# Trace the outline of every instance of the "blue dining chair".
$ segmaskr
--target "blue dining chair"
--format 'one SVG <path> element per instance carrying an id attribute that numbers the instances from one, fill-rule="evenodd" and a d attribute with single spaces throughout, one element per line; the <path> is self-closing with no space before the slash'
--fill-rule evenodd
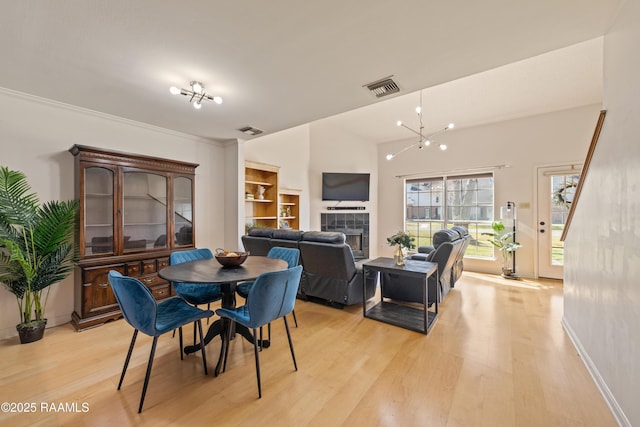
<path id="1" fill-rule="evenodd" d="M 108 274 L 108 278 L 125 320 L 134 328 L 134 332 L 125 361 L 117 389 L 120 390 L 132 353 L 137 336 L 139 331 L 153 337 L 153 341 L 139 405 L 138 414 L 142 410 L 151 371 L 158 338 L 160 335 L 178 328 L 180 340 L 180 356 L 183 360 L 182 326 L 195 321 L 202 343 L 203 337 L 201 319 L 211 317 L 214 313 L 210 310 L 202 310 L 189 304 L 180 298 L 169 298 L 159 303 L 155 299 L 149 289 L 137 279 L 123 275 L 112 269 Z M 208 375 L 205 348 L 204 344 L 201 348 L 205 375 Z"/>
<path id="2" fill-rule="evenodd" d="M 201 283 L 173 282 L 173 287 L 176 294 L 189 303 L 195 306 L 203 304 L 207 304 L 207 309 L 210 309 L 211 303 L 222 299 L 221 285 L 216 283 L 205 284 Z M 192 250 L 178 251 L 171 253 L 170 258 L 170 265 L 174 265 L 186 262 L 208 259 L 212 259 L 214 254 L 207 248 L 201 248 Z M 194 329 L 194 344 L 196 339 L 195 332 L 195 326 Z"/>
<path id="3" fill-rule="evenodd" d="M 300 251 L 296 248 L 272 247 L 267 254 L 267 257 L 277 259 L 282 259 L 288 263 L 288 269 L 297 266 L 299 262 Z M 236 291 L 240 296 L 246 299 L 248 297 L 249 291 L 253 285 L 254 281 L 250 281 L 246 282 L 242 282 L 237 286 Z M 298 326 L 297 318 L 295 314 L 295 310 L 292 310 L 292 314 L 296 328 Z M 268 326 L 268 338 L 270 341 L 270 323 Z M 262 339 L 262 335 L 261 333 L 260 339 Z"/>
<path id="4" fill-rule="evenodd" d="M 217 283 L 204 284 L 200 283 L 173 282 L 173 285 L 175 293 L 189 303 L 195 305 L 207 304 L 210 309 L 210 303 L 222 299 L 221 285 Z M 172 252 L 170 258 L 170 265 L 174 265 L 186 262 L 208 259 L 213 259 L 213 254 L 209 249 L 205 248 Z"/>
<path id="5" fill-rule="evenodd" d="M 294 308 L 298 288 L 302 272 L 302 266 L 297 266 L 290 269 L 260 274 L 249 291 L 245 305 L 235 308 L 221 308 L 215 311 L 222 319 L 228 319 L 223 338 L 224 354 L 223 372 L 225 371 L 233 322 L 236 322 L 248 328 L 252 329 L 253 333 L 254 352 L 259 398 L 262 396 L 261 389 L 260 367 L 257 335 L 257 329 L 279 318 L 283 317 L 295 370 L 297 371 L 297 364 L 292 341 L 286 315 L 292 312 Z"/>

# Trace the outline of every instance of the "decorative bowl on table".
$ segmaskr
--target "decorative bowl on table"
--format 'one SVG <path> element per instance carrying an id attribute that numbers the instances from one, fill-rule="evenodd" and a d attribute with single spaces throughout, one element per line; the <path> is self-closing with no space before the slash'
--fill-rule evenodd
<path id="1" fill-rule="evenodd" d="M 217 248 L 214 255 L 216 260 L 224 267 L 235 267 L 239 266 L 246 260 L 249 255 L 249 252 L 231 251 Z"/>

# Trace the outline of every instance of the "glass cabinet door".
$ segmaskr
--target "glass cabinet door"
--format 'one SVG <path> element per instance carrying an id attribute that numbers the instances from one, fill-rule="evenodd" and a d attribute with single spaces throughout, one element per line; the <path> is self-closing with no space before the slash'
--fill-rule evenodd
<path id="1" fill-rule="evenodd" d="M 84 240 L 84 256 L 88 256 L 100 254 L 114 254 L 114 246 L 114 170 L 102 167 L 85 167 L 84 172 L 84 182 L 85 188 L 84 195 L 84 228 L 83 232 Z"/>
<path id="2" fill-rule="evenodd" d="M 149 249 L 167 248 L 167 204 L 168 178 L 164 175 L 142 172 L 125 171 L 123 175 L 123 252 L 143 251 Z"/>
<path id="3" fill-rule="evenodd" d="M 193 184 L 192 179 L 185 177 L 176 177 L 174 180 L 174 211 L 175 239 L 174 244 L 178 246 L 193 245 L 193 238 L 192 225 L 193 219 L 193 202 L 192 198 Z"/>

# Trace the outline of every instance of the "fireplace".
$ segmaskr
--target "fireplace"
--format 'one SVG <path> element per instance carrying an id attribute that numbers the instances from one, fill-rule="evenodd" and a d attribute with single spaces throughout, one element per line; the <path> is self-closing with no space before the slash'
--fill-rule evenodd
<path id="1" fill-rule="evenodd" d="M 363 229 L 340 229 L 346 236 L 346 243 L 349 244 L 353 251 L 362 251 L 362 245 Z"/>
<path id="2" fill-rule="evenodd" d="M 351 247 L 355 260 L 366 259 L 369 257 L 369 213 L 323 213 L 321 216 L 321 231 L 336 231 L 344 233 L 346 237 L 346 243 Z"/>

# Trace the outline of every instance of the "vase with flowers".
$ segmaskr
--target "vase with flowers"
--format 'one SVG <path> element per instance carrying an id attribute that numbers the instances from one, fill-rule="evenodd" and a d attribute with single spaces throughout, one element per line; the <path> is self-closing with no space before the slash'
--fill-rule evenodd
<path id="1" fill-rule="evenodd" d="M 415 249 L 415 244 L 413 243 L 415 239 L 405 232 L 403 231 L 398 231 L 397 233 L 389 237 L 387 237 L 387 241 L 390 246 L 397 246 L 394 255 L 394 260 L 396 265 L 400 266 L 404 265 L 404 257 L 403 248 L 410 249 Z"/>

